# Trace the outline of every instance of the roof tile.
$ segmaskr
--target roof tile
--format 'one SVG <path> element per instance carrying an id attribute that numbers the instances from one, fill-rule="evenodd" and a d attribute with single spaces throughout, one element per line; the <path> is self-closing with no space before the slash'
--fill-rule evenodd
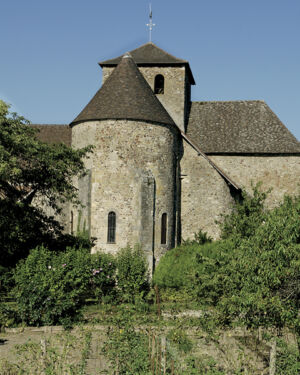
<path id="1" fill-rule="evenodd" d="M 239 101 L 217 102 L 192 102 L 187 131 L 187 135 L 206 153 L 272 153 L 276 154 L 285 153 L 300 153 L 300 144 L 268 106 L 264 101 L 255 100 L 257 101 Z"/>
<path id="2" fill-rule="evenodd" d="M 118 66 L 114 70 L 95 95 L 87 105 L 71 124 L 92 120 L 117 119 L 127 119 L 157 122 L 164 124 L 175 125 L 172 119 L 163 106 L 153 93 L 152 90 L 142 75 L 130 55 L 125 55 Z"/>

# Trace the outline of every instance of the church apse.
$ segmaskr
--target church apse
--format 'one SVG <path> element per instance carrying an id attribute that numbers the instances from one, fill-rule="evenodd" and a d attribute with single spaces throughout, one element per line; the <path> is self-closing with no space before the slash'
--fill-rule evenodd
<path id="1" fill-rule="evenodd" d="M 164 252 L 174 246 L 175 240 L 176 175 L 177 159 L 173 156 L 178 152 L 179 132 L 171 126 L 140 121 L 120 120 L 106 120 L 79 124 L 73 126 L 73 144 L 80 143 L 85 139 L 87 144 L 90 142 L 89 133 L 93 136 L 94 150 L 88 163 L 91 170 L 90 214 L 93 219 L 90 228 L 90 236 L 96 238 L 96 243 L 93 251 L 103 250 L 115 254 L 121 248 L 131 245 L 140 244 L 149 261 L 150 268 L 154 261 L 159 259 Z M 108 232 L 108 217 L 112 211 L 115 215 L 114 234 L 114 241 L 109 241 L 112 237 Z M 161 240 L 162 226 L 165 225 L 165 241 Z M 167 218 L 164 225 L 162 219 L 163 215 Z"/>

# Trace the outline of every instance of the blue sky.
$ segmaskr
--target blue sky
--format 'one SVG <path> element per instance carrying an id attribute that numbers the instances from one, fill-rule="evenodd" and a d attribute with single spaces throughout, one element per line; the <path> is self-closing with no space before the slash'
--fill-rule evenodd
<path id="1" fill-rule="evenodd" d="M 114 57 L 148 42 L 147 28 L 149 0 L 107 0 L 0 0 L 0 37 L 1 47 L 0 70 L 0 98 L 12 104 L 14 109 L 34 123 L 69 123 L 75 118 L 101 85 L 101 70 L 97 62 Z M 300 0 L 208 0 L 152 0 L 153 20 L 156 25 L 153 32 L 153 42 L 175 56 L 189 61 L 196 81 L 192 94 L 192 100 L 241 100 L 260 99 L 265 101 L 296 137 L 300 138 Z"/>

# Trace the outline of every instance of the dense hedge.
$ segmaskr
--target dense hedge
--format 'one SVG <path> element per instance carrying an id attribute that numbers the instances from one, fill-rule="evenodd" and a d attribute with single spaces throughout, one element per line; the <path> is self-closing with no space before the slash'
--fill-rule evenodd
<path id="1" fill-rule="evenodd" d="M 80 316 L 80 309 L 85 302 L 85 297 L 87 293 L 93 293 L 99 297 L 111 292 L 115 284 L 115 261 L 110 255 L 104 254 L 91 255 L 88 250 L 68 248 L 65 252 L 55 254 L 42 246 L 33 250 L 28 257 L 17 265 L 15 272 L 15 295 L 17 300 L 19 313 L 22 320 L 29 325 L 51 325 L 60 324 L 67 325 Z"/>
<path id="2" fill-rule="evenodd" d="M 116 301 L 133 303 L 143 298 L 149 289 L 148 270 L 148 265 L 141 249 L 137 248 L 133 249 L 129 247 L 121 250 L 115 257 L 101 252 L 92 255 L 87 249 L 68 248 L 63 252 L 55 253 L 43 247 L 39 247 L 31 251 L 28 257 L 17 265 L 14 273 L 15 285 L 14 294 L 17 300 L 18 312 L 22 321 L 29 325 L 49 325 L 62 324 L 67 326 L 81 317 L 81 309 L 88 297 L 96 299 L 100 302 L 106 301 L 107 297 Z"/>
<path id="3" fill-rule="evenodd" d="M 226 239 L 203 245 L 188 244 L 172 250 L 163 257 L 155 272 L 153 281 L 163 288 L 191 289 L 190 297 L 213 308 L 219 312 L 219 321 L 222 325 L 231 324 L 240 320 L 248 327 L 270 326 L 279 328 L 288 326 L 295 330 L 300 343 L 300 318 L 299 314 L 300 300 L 300 197 L 286 197 L 281 205 L 271 210 L 264 210 L 263 205 L 265 194 L 256 190 L 252 197 L 248 197 L 237 207 L 232 216 L 224 218 L 223 235 Z"/>

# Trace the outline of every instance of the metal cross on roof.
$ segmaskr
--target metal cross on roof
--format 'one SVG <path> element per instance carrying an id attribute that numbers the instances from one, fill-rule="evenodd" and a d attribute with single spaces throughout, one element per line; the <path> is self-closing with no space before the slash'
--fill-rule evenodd
<path id="1" fill-rule="evenodd" d="M 150 9 L 149 18 L 149 23 L 145 25 L 148 27 L 149 27 L 149 42 L 153 41 L 152 40 L 152 31 L 154 26 L 155 26 L 157 25 L 152 22 L 152 11 L 151 2 L 149 8 Z"/>

